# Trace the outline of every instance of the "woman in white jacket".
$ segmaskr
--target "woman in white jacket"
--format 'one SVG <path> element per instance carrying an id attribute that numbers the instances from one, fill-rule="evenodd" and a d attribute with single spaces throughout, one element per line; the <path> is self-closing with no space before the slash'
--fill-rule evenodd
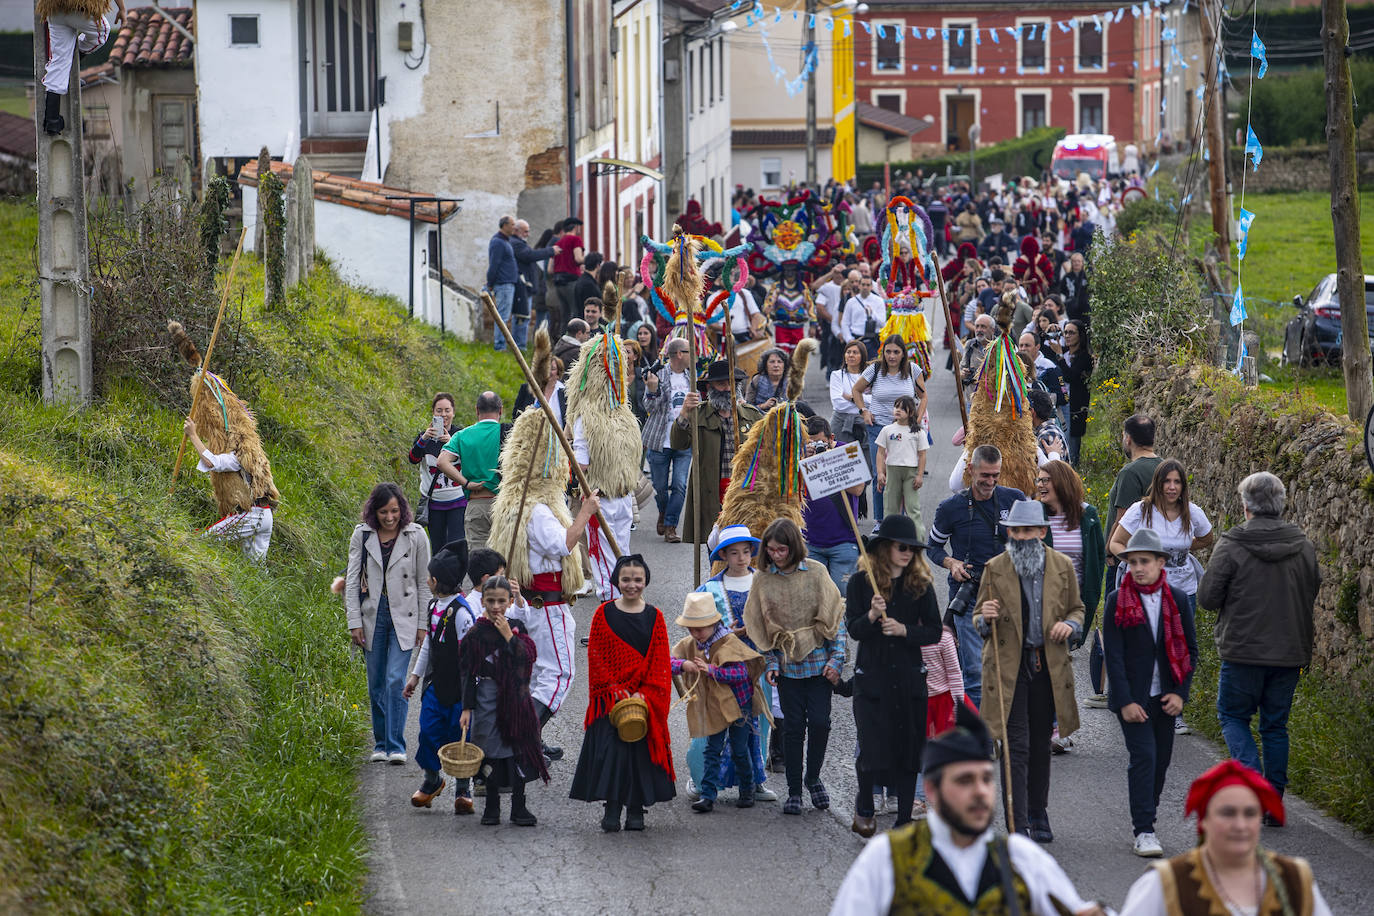
<path id="1" fill-rule="evenodd" d="M 374 738 L 373 762 L 386 761 L 400 765 L 406 762 L 404 734 L 408 704 L 403 694 L 412 650 L 422 641 L 427 622 L 425 614 L 432 596 L 427 582 L 431 549 L 424 529 L 413 522 L 413 516 L 403 491 L 396 483 L 378 483 L 363 506 L 362 523 L 355 527 L 350 541 L 345 586 L 345 605 L 352 641 L 364 649 Z"/>

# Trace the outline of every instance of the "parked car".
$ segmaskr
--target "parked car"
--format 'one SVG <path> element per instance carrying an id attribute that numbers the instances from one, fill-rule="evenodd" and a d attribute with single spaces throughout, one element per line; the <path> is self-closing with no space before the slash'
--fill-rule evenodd
<path id="1" fill-rule="evenodd" d="M 1341 307 L 1337 291 L 1336 274 L 1332 273 L 1322 279 L 1305 300 L 1299 295 L 1294 297 L 1293 304 L 1299 313 L 1286 324 L 1281 360 L 1284 365 L 1308 366 L 1316 363 L 1339 364 L 1342 350 Z M 1364 301 L 1369 325 L 1370 343 L 1374 347 L 1374 275 L 1364 275 Z"/>

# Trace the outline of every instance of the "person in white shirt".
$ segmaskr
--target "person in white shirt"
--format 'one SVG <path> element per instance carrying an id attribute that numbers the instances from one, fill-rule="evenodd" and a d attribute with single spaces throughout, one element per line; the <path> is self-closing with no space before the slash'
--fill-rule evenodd
<path id="1" fill-rule="evenodd" d="M 985 724 L 966 706 L 958 707 L 955 727 L 928 741 L 923 756 L 924 783 L 929 811 L 927 817 L 871 839 L 850 868 L 830 910 L 831 916 L 876 916 L 893 912 L 946 912 L 951 897 L 969 912 L 1012 912 L 1002 901 L 1014 894 L 1020 903 L 1017 911 L 1041 916 L 1057 916 L 1062 909 L 1080 916 L 1103 916 L 1102 906 L 1082 898 L 1055 858 L 1028 838 L 1017 834 L 1004 839 L 994 835 L 992 820 L 996 807 L 996 782 L 992 743 Z M 994 882 L 982 881 L 990 852 L 1009 865 Z M 937 859 L 946 867 L 920 869 L 919 864 Z"/>
<path id="2" fill-rule="evenodd" d="M 855 340 L 863 340 L 870 351 L 876 354 L 878 350 L 878 334 L 886 322 L 887 314 L 886 305 L 882 297 L 873 290 L 872 279 L 860 276 L 856 293 L 845 304 L 840 325 L 840 334 L 845 343 Z"/>
<path id="3" fill-rule="evenodd" d="M 862 341 L 855 340 L 844 344 L 842 366 L 829 375 L 829 392 L 833 410 L 831 425 L 832 431 L 838 442 L 858 441 L 866 444 L 867 435 L 860 409 L 856 404 L 853 392 L 854 385 L 860 378 L 869 356 Z"/>
<path id="4" fill-rule="evenodd" d="M 730 309 L 730 329 L 737 342 L 741 343 L 761 336 L 755 328 L 761 323 L 762 314 L 756 303 L 752 293 L 748 288 L 739 290 Z"/>
<path id="5" fill-rule="evenodd" d="M 828 371 L 841 365 L 840 348 L 843 344 L 838 329 L 842 313 L 843 300 L 842 295 L 844 275 L 844 264 L 837 262 L 812 286 L 815 296 L 817 318 L 821 328 L 821 364 L 823 370 Z"/>

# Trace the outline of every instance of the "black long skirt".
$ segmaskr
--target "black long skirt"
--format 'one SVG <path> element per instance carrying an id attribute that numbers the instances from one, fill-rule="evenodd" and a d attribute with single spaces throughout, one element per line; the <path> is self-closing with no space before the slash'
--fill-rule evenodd
<path id="1" fill-rule="evenodd" d="M 587 801 L 614 801 L 626 806 L 647 807 L 655 803 L 671 800 L 676 794 L 675 786 L 665 771 L 651 761 L 648 741 L 623 742 L 606 715 L 595 720 L 586 730 L 569 795 L 573 799 Z"/>

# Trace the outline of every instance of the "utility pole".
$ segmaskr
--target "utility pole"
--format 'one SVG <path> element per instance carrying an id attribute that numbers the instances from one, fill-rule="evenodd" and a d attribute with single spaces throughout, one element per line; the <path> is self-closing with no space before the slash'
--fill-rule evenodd
<path id="1" fill-rule="evenodd" d="M 38 95 L 35 116 L 38 186 L 38 273 L 40 285 L 41 321 L 42 396 L 47 403 L 61 402 L 85 405 L 93 398 L 92 341 L 86 219 L 79 68 L 80 55 L 74 52 L 64 115 L 66 128 L 58 135 L 49 135 L 43 128 L 44 107 L 42 81 L 47 62 L 46 22 L 35 15 L 34 42 L 34 70 Z"/>
<path id="2" fill-rule="evenodd" d="M 1355 132 L 1352 107 L 1352 90 L 1348 59 L 1351 53 L 1345 0 L 1322 0 L 1323 21 L 1322 32 L 1326 82 L 1327 108 L 1327 131 L 1331 179 L 1330 190 L 1337 270 L 1337 294 L 1341 306 L 1342 360 L 1349 417 L 1357 423 L 1363 422 L 1374 403 L 1374 384 L 1371 380 L 1371 365 L 1360 240 L 1359 194 L 1356 179 Z"/>
<path id="3" fill-rule="evenodd" d="M 1200 19 L 1202 36 L 1210 54 L 1210 67 L 1203 72 L 1210 76 L 1206 97 L 1206 147 L 1209 153 L 1209 185 L 1213 228 L 1217 238 L 1216 244 L 1219 258 L 1230 259 L 1230 213 L 1226 188 L 1225 163 L 1228 148 L 1225 136 L 1225 114 L 1221 86 L 1224 49 L 1220 32 L 1220 17 L 1219 0 L 1203 0 Z"/>
<path id="4" fill-rule="evenodd" d="M 806 90 L 806 181 L 809 186 L 817 186 L 817 120 L 816 97 L 816 66 L 808 68 Z M 814 59 L 818 59 L 816 52 L 814 23 L 817 10 L 817 0 L 806 0 L 806 10 L 804 24 L 803 66 L 807 66 Z"/>

